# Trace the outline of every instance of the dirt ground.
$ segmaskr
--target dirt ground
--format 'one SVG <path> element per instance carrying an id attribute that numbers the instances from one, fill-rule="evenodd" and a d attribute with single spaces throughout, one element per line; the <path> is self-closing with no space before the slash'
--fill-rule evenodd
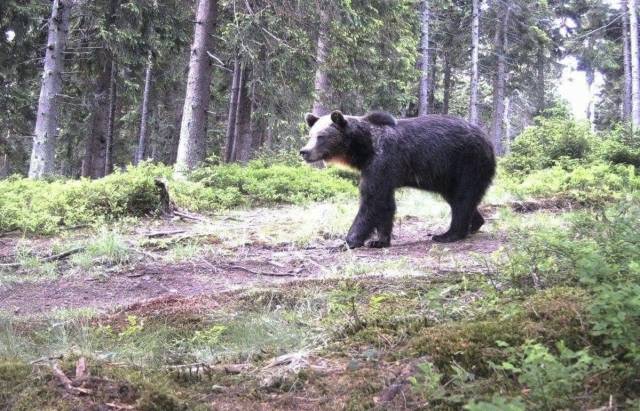
<path id="1" fill-rule="evenodd" d="M 190 220 L 142 221 L 125 236 L 129 244 L 144 244 L 129 263 L 108 267 L 97 265 L 87 273 L 74 268 L 68 259 L 57 262 L 57 277 L 52 279 L 0 282 L 0 310 L 19 315 L 41 314 L 54 310 L 88 307 L 103 312 L 157 299 L 182 299 L 256 287 L 265 287 L 291 282 L 344 276 L 344 268 L 360 264 L 400 264 L 407 268 L 416 267 L 435 273 L 452 271 L 477 272 L 482 270 L 481 256 L 486 256 L 499 248 L 503 241 L 491 231 L 489 222 L 482 231 L 462 241 L 451 244 L 436 244 L 431 239 L 431 235 L 443 229 L 444 220 L 438 221 L 439 226 L 416 217 L 406 216 L 397 220 L 392 247 L 385 249 L 370 249 L 342 250 L 339 238 L 318 238 L 307 244 L 283 243 L 271 243 L 254 239 L 263 227 L 248 227 L 242 222 L 269 220 L 269 216 L 256 215 L 259 211 L 243 213 L 241 218 L 225 216 L 203 222 Z M 0 238 L 0 263 L 10 264 L 15 258 L 19 244 L 40 256 L 52 255 L 51 246 L 55 238 L 38 238 L 24 239 L 20 234 L 12 233 Z M 158 233 L 166 233 L 161 240 L 176 244 L 184 239 L 205 239 L 196 243 L 197 252 L 182 261 L 171 261 L 166 258 L 171 246 L 155 247 L 148 238 Z M 29 275 L 22 268 L 1 268 L 17 277 Z M 226 239 L 221 240 L 213 234 L 222 223 L 226 228 Z M 67 244 L 85 237 L 89 232 L 79 232 L 67 237 Z M 286 209 L 277 211 L 282 224 L 286 224 Z M 239 237 L 248 238 L 245 242 L 230 241 Z"/>

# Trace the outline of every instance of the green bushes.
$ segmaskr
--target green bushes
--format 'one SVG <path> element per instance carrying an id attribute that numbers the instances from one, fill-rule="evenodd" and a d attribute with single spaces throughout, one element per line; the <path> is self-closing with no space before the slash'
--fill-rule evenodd
<path id="1" fill-rule="evenodd" d="M 140 167 L 132 167 L 123 173 L 117 172 L 101 180 L 92 181 L 84 179 L 74 180 L 36 181 L 15 177 L 0 182 L 0 231 L 9 231 L 18 229 L 27 232 L 48 234 L 56 232 L 62 227 L 89 224 L 101 219 L 111 219 L 126 216 L 141 216 L 155 213 L 160 203 L 159 194 L 154 184 L 154 177 L 168 175 L 168 169 L 147 164 Z"/>
<path id="2" fill-rule="evenodd" d="M 338 171 L 333 169 L 319 170 L 305 165 L 291 166 L 275 164 L 267 166 L 263 161 L 250 162 L 245 168 L 239 165 L 213 166 L 201 168 L 193 173 L 191 179 L 211 189 L 221 190 L 230 196 L 236 195 L 236 205 L 252 205 L 295 204 L 310 201 L 322 200 L 342 194 L 352 194 L 356 192 L 353 183 L 340 176 Z"/>
<path id="3" fill-rule="evenodd" d="M 566 162 L 542 170 L 538 170 L 518 178 L 507 178 L 505 182 L 511 192 L 520 197 L 553 197 L 559 200 L 566 200 L 586 206 L 601 206 L 623 198 L 629 193 L 640 189 L 640 176 L 633 166 L 622 164 L 612 164 L 601 162 L 578 164 L 574 162 Z"/>
<path id="4" fill-rule="evenodd" d="M 588 124 L 584 123 L 578 123 L 570 119 L 560 118 L 546 118 L 538 117 L 535 125 L 527 128 L 516 138 L 511 147 L 511 153 L 502 163 L 507 172 L 515 174 L 524 174 L 552 166 L 558 160 L 562 158 L 577 159 L 585 159 L 592 153 L 595 143 L 595 137 L 590 131 Z"/>
<path id="5" fill-rule="evenodd" d="M 178 206 L 198 211 L 214 211 L 233 207 L 297 203 L 327 199 L 338 195 L 356 193 L 353 182 L 339 176 L 335 170 L 319 170 L 306 166 L 266 165 L 262 162 L 254 162 L 245 167 L 237 165 L 221 165 L 205 167 L 195 172 L 191 181 L 172 181 L 172 170 L 168 167 L 146 163 L 136 167 L 130 167 L 124 172 L 118 172 L 99 180 L 70 180 L 36 181 L 15 177 L 0 181 L 0 231 L 22 230 L 26 232 L 48 234 L 54 233 L 62 227 L 90 224 L 100 220 L 110 220 L 128 216 L 143 216 L 157 214 L 160 203 L 159 193 L 154 182 L 156 177 L 168 179 L 170 194 Z"/>

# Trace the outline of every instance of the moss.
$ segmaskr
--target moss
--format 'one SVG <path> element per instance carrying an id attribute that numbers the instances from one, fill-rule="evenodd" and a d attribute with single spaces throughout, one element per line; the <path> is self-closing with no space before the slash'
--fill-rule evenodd
<path id="1" fill-rule="evenodd" d="M 558 288 L 542 292 L 524 301 L 521 309 L 495 318 L 483 318 L 472 321 L 450 323 L 424 328 L 409 340 L 408 348 L 415 355 L 428 355 L 432 357 L 435 365 L 445 370 L 454 361 L 466 369 L 471 370 L 479 375 L 486 376 L 490 373 L 490 363 L 505 359 L 505 353 L 496 342 L 502 341 L 512 346 L 518 346 L 529 340 L 544 342 L 549 344 L 562 340 L 569 345 L 582 343 L 586 333 L 582 320 L 585 307 L 586 296 L 582 291 L 570 288 Z"/>

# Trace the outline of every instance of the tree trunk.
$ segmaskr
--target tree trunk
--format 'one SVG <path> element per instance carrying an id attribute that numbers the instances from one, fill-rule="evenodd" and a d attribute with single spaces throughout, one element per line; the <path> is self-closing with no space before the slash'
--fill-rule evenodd
<path id="1" fill-rule="evenodd" d="M 246 61 L 242 64 L 241 77 L 238 98 L 236 120 L 235 133 L 233 149 L 233 160 L 243 163 L 246 163 L 249 159 L 251 147 L 251 111 L 252 105 L 249 91 L 247 84 L 251 75 L 251 69 Z"/>
<path id="2" fill-rule="evenodd" d="M 437 54 L 434 52 L 430 53 L 429 76 L 428 85 L 429 83 L 428 102 L 428 113 L 436 113 L 436 105 L 435 96 L 437 81 Z"/>
<path id="3" fill-rule="evenodd" d="M 319 11 L 319 17 L 320 21 L 317 41 L 316 56 L 317 67 L 316 68 L 314 84 L 314 101 L 312 111 L 316 116 L 321 116 L 329 113 L 327 102 L 330 91 L 328 75 L 326 69 L 326 62 L 329 51 L 329 30 L 330 20 L 327 11 L 322 8 Z"/>
<path id="4" fill-rule="evenodd" d="M 449 109 L 451 94 L 451 84 L 452 74 L 451 63 L 449 54 L 445 50 L 443 57 L 444 61 L 443 78 L 443 101 L 442 114 L 449 114 Z"/>
<path id="5" fill-rule="evenodd" d="M 109 112 L 108 117 L 105 150 L 105 158 L 104 162 L 105 166 L 104 175 L 107 175 L 113 172 L 113 147 L 115 124 L 116 107 L 117 97 L 117 64 L 111 56 L 111 70 L 109 96 Z"/>
<path id="6" fill-rule="evenodd" d="M 473 10 L 472 33 L 471 74 L 470 87 L 469 121 L 473 124 L 478 124 L 478 86 L 479 80 L 478 69 L 479 35 L 479 30 L 480 0 L 473 0 Z"/>
<path id="7" fill-rule="evenodd" d="M 140 129 L 138 146 L 135 155 L 134 164 L 137 164 L 144 160 L 147 147 L 147 141 L 149 113 L 149 104 L 152 72 L 153 60 L 152 52 L 149 50 L 145 75 L 144 88 L 141 109 Z"/>
<path id="8" fill-rule="evenodd" d="M 493 94 L 493 116 L 491 130 L 491 136 L 494 143 L 494 147 L 497 155 L 503 155 L 503 124 L 505 104 L 506 70 L 507 31 L 510 14 L 510 6 L 507 4 L 499 26 L 496 30 L 494 41 L 495 52 L 497 56 L 497 63 Z"/>
<path id="9" fill-rule="evenodd" d="M 637 0 L 629 0 L 628 3 L 629 15 L 631 59 L 632 83 L 632 106 L 631 117 L 633 128 L 637 129 L 640 125 L 640 63 L 638 31 Z"/>
<path id="10" fill-rule="evenodd" d="M 207 124 L 207 113 L 210 95 L 211 70 L 211 60 L 207 53 L 212 48 L 212 33 L 217 17 L 217 0 L 199 0 L 196 18 L 194 39 L 192 44 L 186 94 L 183 111 L 182 121 L 175 170 L 177 176 L 181 176 L 186 172 L 195 168 L 205 157 L 205 151 Z"/>
<path id="11" fill-rule="evenodd" d="M 419 100 L 418 115 L 421 116 L 428 114 L 429 90 L 430 90 L 429 81 L 429 61 L 429 7 L 428 0 L 420 0 L 420 27 L 421 31 L 420 46 L 420 69 Z"/>
<path id="12" fill-rule="evenodd" d="M 111 81 L 111 57 L 108 51 L 104 49 L 100 49 L 97 54 L 101 65 L 101 70 L 96 80 L 94 95 L 92 106 L 91 123 L 86 141 L 85 152 L 83 159 L 81 173 L 82 177 L 96 178 L 100 178 L 104 176 L 106 167 L 105 163 L 107 148 L 107 142 L 109 111 L 105 109 L 108 105 Z"/>
<path id="13" fill-rule="evenodd" d="M 627 1 L 622 1 L 621 5 L 623 13 L 623 44 L 624 66 L 624 90 L 622 110 L 622 117 L 624 121 L 631 121 L 632 103 L 632 77 L 630 36 L 629 29 L 629 11 Z"/>
<path id="14" fill-rule="evenodd" d="M 241 64 L 239 56 L 234 57 L 234 68 L 231 79 L 231 83 L 227 129 L 226 134 L 226 148 L 224 162 L 229 163 L 232 159 L 233 149 L 235 134 L 235 130 L 237 110 L 238 98 L 241 73 Z"/>
<path id="15" fill-rule="evenodd" d="M 44 65 L 40 92 L 29 172 L 29 178 L 41 178 L 54 173 L 55 149 L 57 134 L 59 95 L 62 90 L 62 74 L 64 67 L 64 52 L 68 33 L 70 12 L 73 5 L 73 0 L 53 0 L 52 13 L 49 20 L 47 44 L 44 61 Z"/>
<path id="16" fill-rule="evenodd" d="M 545 102 L 545 65 L 544 46 L 541 42 L 538 46 L 536 59 L 537 69 L 537 90 L 536 115 L 540 115 L 544 112 L 546 103 Z"/>

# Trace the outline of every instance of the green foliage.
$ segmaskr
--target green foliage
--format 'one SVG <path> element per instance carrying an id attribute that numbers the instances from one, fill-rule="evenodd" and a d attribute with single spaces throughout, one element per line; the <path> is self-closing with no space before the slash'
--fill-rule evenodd
<path id="1" fill-rule="evenodd" d="M 523 174 L 549 167 L 562 158 L 584 160 L 590 155 L 594 148 L 595 142 L 595 136 L 590 132 L 589 125 L 585 123 L 578 123 L 571 119 L 563 118 L 554 118 L 536 117 L 536 125 L 527 128 L 516 138 L 511 147 L 511 153 L 504 159 L 503 164 L 508 173 Z"/>
<path id="2" fill-rule="evenodd" d="M 606 134 L 601 146 L 599 155 L 606 161 L 616 164 L 630 164 L 640 169 L 640 135 L 632 133 L 628 126 L 619 125 L 610 132 Z"/>
<path id="3" fill-rule="evenodd" d="M 154 184 L 154 176 L 168 175 L 169 169 L 147 164 L 139 167 L 129 167 L 126 172 L 117 172 L 103 179 L 92 181 L 84 179 L 76 180 L 35 181 L 17 177 L 0 181 L 0 190 L 3 194 L 0 198 L 0 231 L 20 230 L 27 232 L 49 234 L 54 233 L 62 227 L 91 224 L 102 219 L 112 219 L 127 216 L 137 216 L 152 215 L 157 212 L 160 202 L 159 194 Z"/>
<path id="4" fill-rule="evenodd" d="M 526 399 L 534 409 L 552 410 L 570 408 L 575 402 L 575 398 L 583 386 L 586 376 L 604 368 L 607 360 L 592 357 L 586 350 L 573 351 L 560 342 L 556 346 L 558 354 L 554 354 L 544 345 L 529 341 L 518 349 L 509 348 L 510 356 L 509 360 L 493 367 L 516 377 L 520 386 L 527 390 Z"/>
<path id="5" fill-rule="evenodd" d="M 590 296 L 591 302 L 587 308 L 591 335 L 597 337 L 606 351 L 612 354 L 622 354 L 636 362 L 640 358 L 638 344 L 640 337 L 640 267 L 636 259 L 640 252 L 640 201 L 636 196 L 625 202 L 609 208 L 598 213 L 582 213 L 575 216 L 569 229 L 563 230 L 539 227 L 515 234 L 519 247 L 502 267 L 501 272 L 510 277 L 516 287 L 529 292 L 541 288 L 562 284 L 573 284 L 585 287 Z"/>
<path id="6" fill-rule="evenodd" d="M 306 166 L 267 165 L 256 161 L 245 167 L 237 165 L 217 165 L 205 167 L 195 172 L 192 181 L 173 181 L 170 167 L 145 163 L 97 180 L 68 180 L 34 181 L 16 176 L 0 182 L 0 231 L 19 230 L 32 233 L 52 234 L 64 227 L 89 224 L 105 220 L 109 221 L 127 216 L 152 216 L 158 213 L 160 205 L 160 194 L 154 182 L 157 177 L 168 179 L 171 196 L 178 206 L 196 210 L 214 211 L 233 207 L 300 203 L 323 200 L 340 195 L 356 193 L 354 185 L 335 170 L 319 170 Z"/>
<path id="7" fill-rule="evenodd" d="M 319 170 L 305 165 L 289 166 L 277 164 L 267 165 L 260 161 L 254 161 L 243 167 L 237 164 L 212 166 L 202 168 L 194 172 L 191 179 L 213 190 L 211 193 L 224 192 L 229 205 L 249 205 L 254 206 L 280 204 L 295 204 L 323 200 L 343 194 L 355 193 L 355 188 L 352 183 L 338 176 L 338 172 L 332 169 L 326 170 Z"/>
<path id="8" fill-rule="evenodd" d="M 640 177 L 633 166 L 622 164 L 612 164 L 597 162 L 581 165 L 571 161 L 566 161 L 561 165 L 557 165 L 530 173 L 518 180 L 507 182 L 514 194 L 521 197 L 547 198 L 552 197 L 558 200 L 563 200 L 588 206 L 602 207 L 614 201 L 624 199 L 628 192 L 640 190 Z"/>

